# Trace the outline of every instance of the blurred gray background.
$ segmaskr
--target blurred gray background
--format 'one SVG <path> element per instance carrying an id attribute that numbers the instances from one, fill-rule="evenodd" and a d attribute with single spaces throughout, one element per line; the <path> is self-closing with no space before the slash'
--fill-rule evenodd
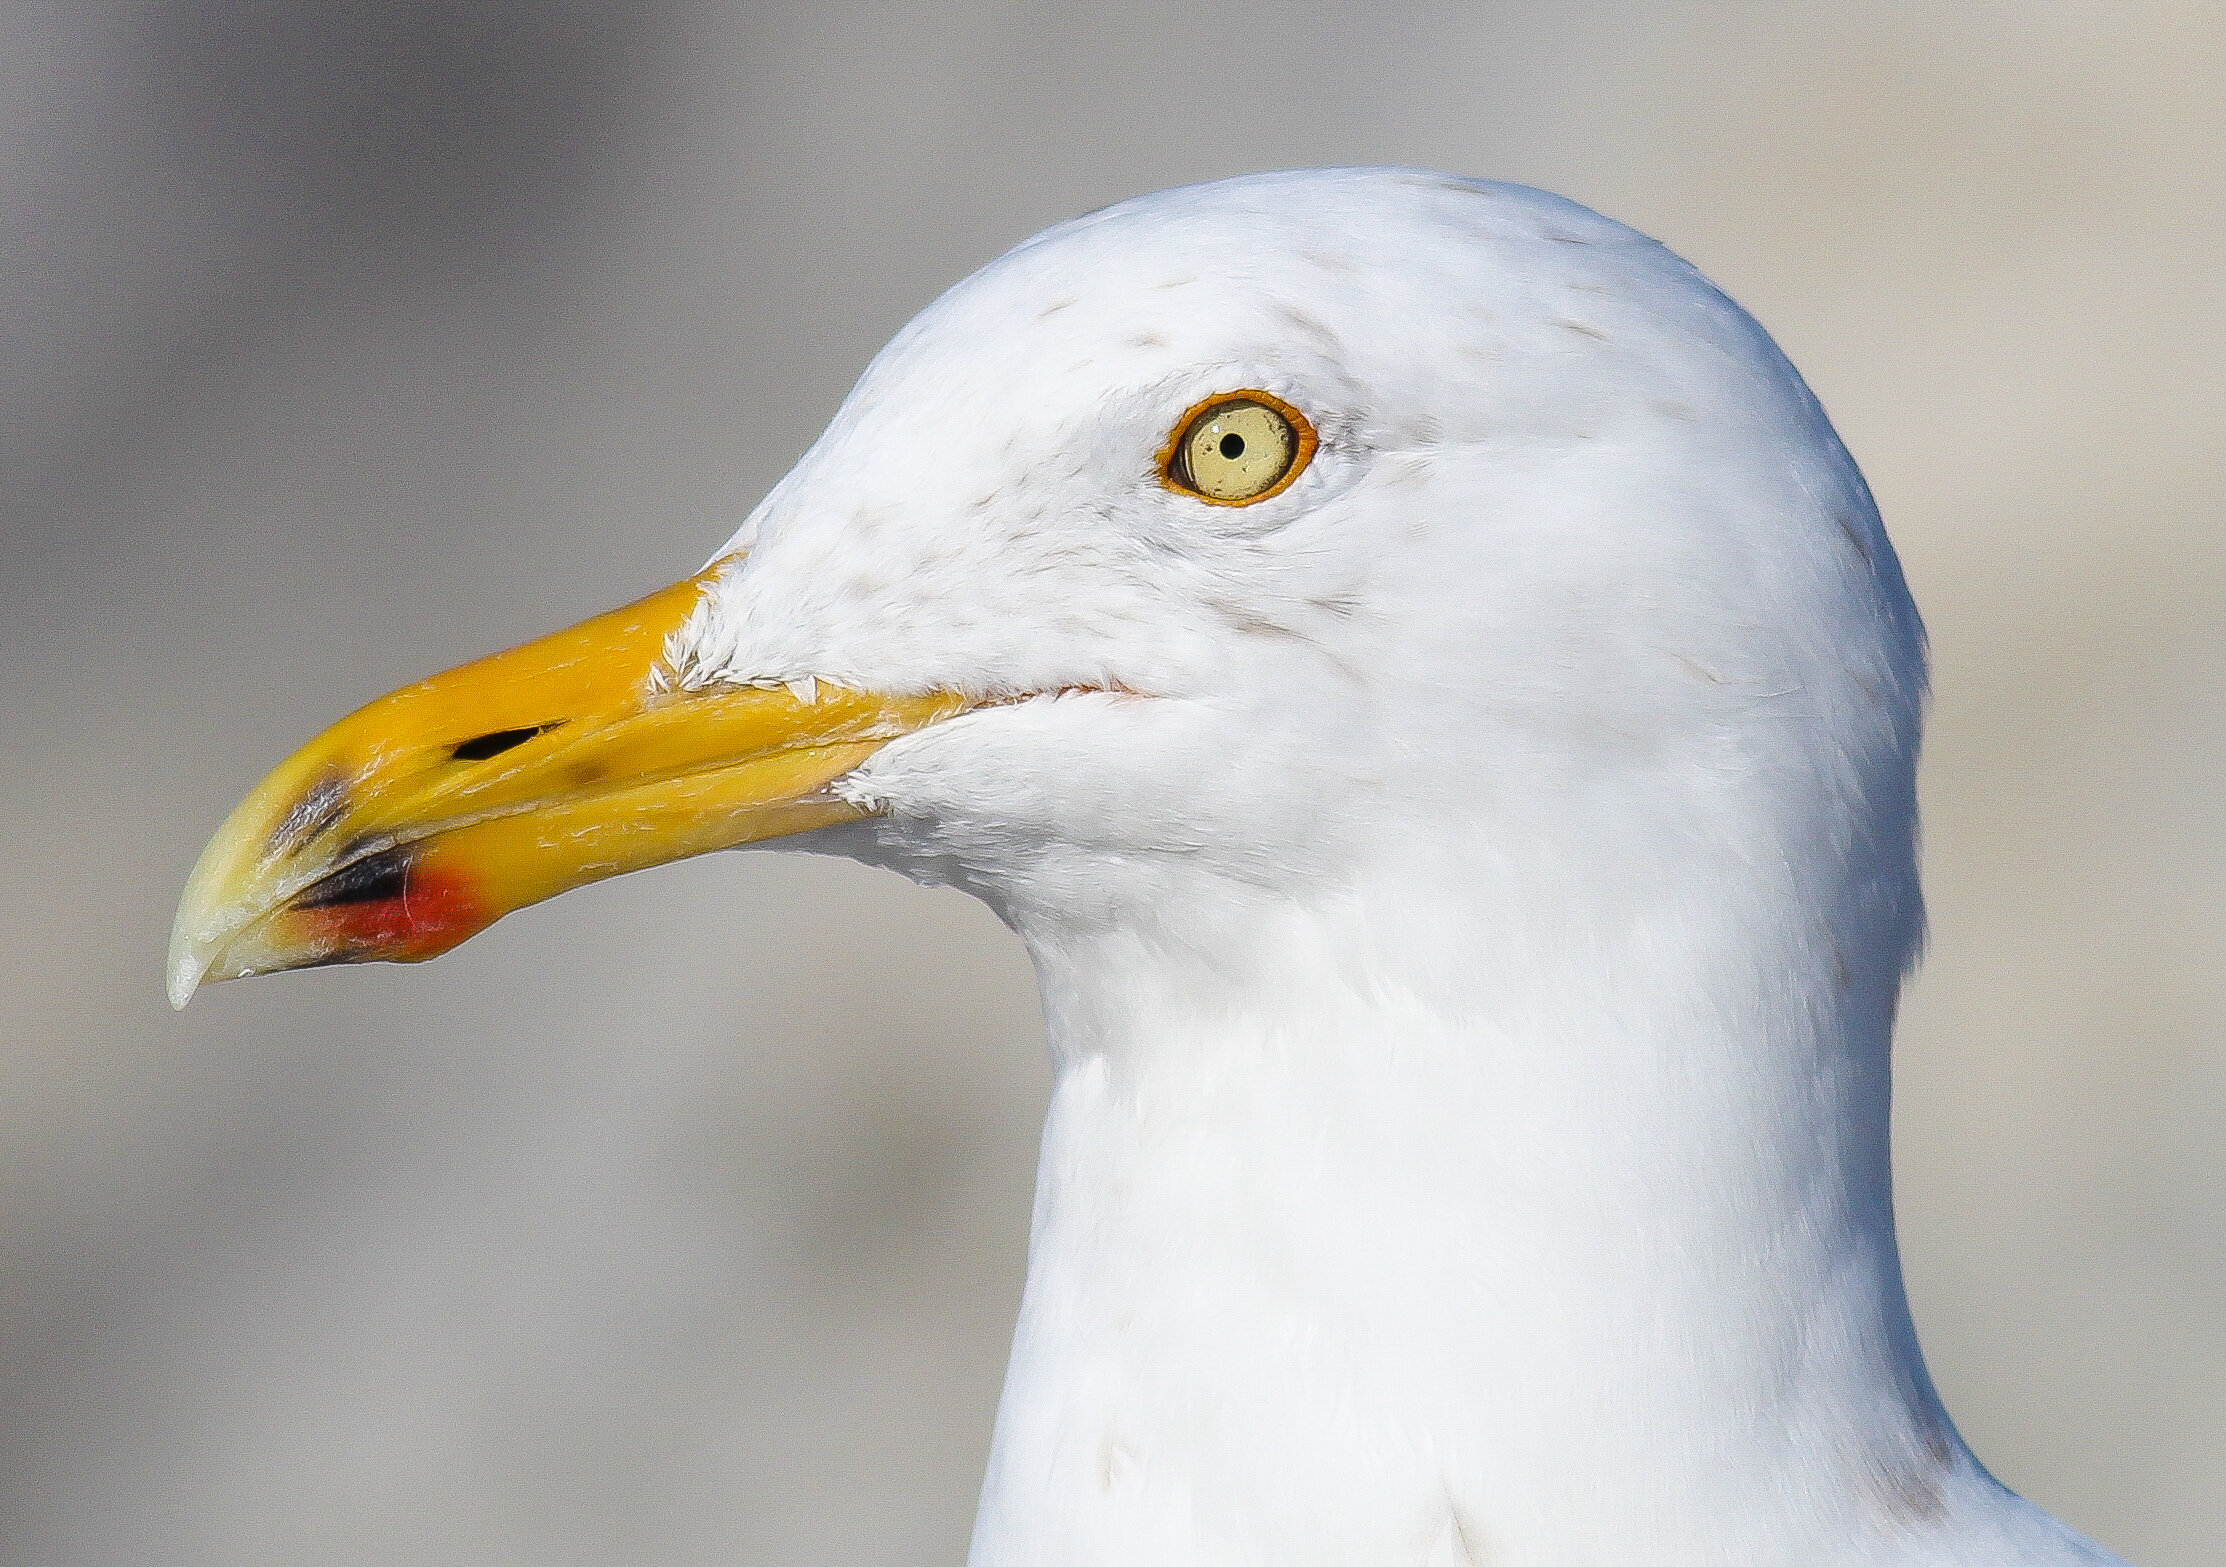
<path id="1" fill-rule="evenodd" d="M 322 971 L 208 993 L 182 1018 L 163 1007 L 159 963 L 174 897 L 207 832 L 263 769 L 331 718 L 399 682 L 567 622 L 691 571 L 810 440 L 883 338 L 949 283 L 1048 222 L 1150 188 L 1272 166 L 1399 161 L 1546 184 L 1663 237 L 1755 310 L 1807 373 L 1873 480 L 1934 633 L 1938 693 L 1925 778 L 1934 940 L 1900 1046 L 1900 1200 L 1916 1314 L 1953 1411 L 2001 1476 L 2148 1567 L 2217 1562 L 2226 1500 L 2226 392 L 2226 11 L 2211 0 L 1125 6 L 373 4 L 338 0 L 202 0 L 0 9 L 0 1019 L 0 1561 L 34 1567 L 958 1562 L 1018 1291 L 1043 1064 L 1025 961 L 977 906 L 834 861 L 730 854 L 591 889 L 513 918 L 435 966 Z"/>

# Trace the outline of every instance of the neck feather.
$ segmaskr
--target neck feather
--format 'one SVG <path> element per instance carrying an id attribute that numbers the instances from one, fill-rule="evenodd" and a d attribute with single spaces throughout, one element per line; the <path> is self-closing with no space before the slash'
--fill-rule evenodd
<path id="1" fill-rule="evenodd" d="M 1555 930 L 1544 893 L 1517 905 L 1413 865 L 1304 907 L 1213 886 L 1169 903 L 1181 917 L 1032 938 L 1056 1055 L 1026 1294 L 975 1543 L 975 1567 L 1027 1562 L 1512 1562 L 1579 1560 L 1881 1561 L 2006 1499 L 1961 1447 L 1927 1380 L 1904 1302 L 1889 1201 L 1888 1046 L 1904 931 L 1832 929 L 1862 897 L 1783 888 L 1687 908 L 1634 882 L 1611 923 Z"/>

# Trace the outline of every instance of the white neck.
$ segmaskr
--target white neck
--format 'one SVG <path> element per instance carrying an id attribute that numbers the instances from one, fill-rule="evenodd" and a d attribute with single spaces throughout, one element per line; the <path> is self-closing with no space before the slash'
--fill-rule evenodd
<path id="1" fill-rule="evenodd" d="M 1796 1563 L 1929 1561 L 1944 1539 L 1971 1561 L 2057 1560 L 2013 1543 L 2044 1527 L 1970 1460 L 1930 1389 L 1904 1304 L 1889 1203 L 1887 1050 L 1897 972 L 1852 972 L 1795 903 L 1642 909 L 1613 929 L 1529 938 L 1450 885 L 1418 899 L 1412 865 L 1375 895 L 1350 891 L 1326 911 L 1198 888 L 1180 925 L 1032 938 L 1052 1033 L 1057 1075 L 1042 1153 L 1029 1276 L 972 1554 L 973 1567 L 1234 1564 Z M 1185 935 L 1243 930 L 1242 946 L 1201 951 Z M 1421 904 L 1440 911 L 1428 927 L 1401 912 Z"/>

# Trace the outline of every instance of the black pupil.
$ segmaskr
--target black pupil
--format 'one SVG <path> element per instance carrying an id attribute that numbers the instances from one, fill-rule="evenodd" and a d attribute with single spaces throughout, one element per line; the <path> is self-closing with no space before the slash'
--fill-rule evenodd
<path id="1" fill-rule="evenodd" d="M 1241 436 L 1232 432 L 1223 435 L 1218 444 L 1218 449 L 1223 458 L 1233 460 L 1241 456 L 1245 449 L 1245 442 Z"/>

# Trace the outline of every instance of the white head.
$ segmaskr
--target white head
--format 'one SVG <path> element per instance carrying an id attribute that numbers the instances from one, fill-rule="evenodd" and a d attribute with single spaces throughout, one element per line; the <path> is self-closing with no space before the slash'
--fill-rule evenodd
<path id="1" fill-rule="evenodd" d="M 1293 900 L 1365 883 L 1379 868 L 1547 901 L 1590 880 L 1656 879 L 1652 897 L 1699 900 L 1722 856 L 1796 863 L 1826 902 L 1869 905 L 1843 957 L 1890 991 L 1917 935 L 1911 780 L 1923 676 L 1920 625 L 1861 479 L 1797 374 L 1745 313 L 1660 245 L 1570 202 L 1523 187 L 1365 168 L 1237 179 L 1133 200 L 1047 231 L 951 290 L 884 349 L 818 444 L 748 520 L 669 657 L 686 683 L 817 678 L 864 690 L 1015 698 L 888 745 L 840 787 L 885 814 L 814 842 L 973 887 L 1041 948 L 1108 927 L 1210 950 L 1217 924 L 1182 917 L 1231 895 Z M 1163 483 L 1162 458 L 1188 408 L 1248 388 L 1272 393 L 1312 421 L 1320 449 L 1289 488 L 1249 506 L 1216 505 Z"/>
<path id="2" fill-rule="evenodd" d="M 1539 191 L 1401 170 L 1345 170 L 1240 179 L 1131 201 L 1046 232 L 950 291 L 882 352 L 825 434 L 701 576 L 621 611 L 381 699 L 297 752 L 236 809 L 188 885 L 172 953 L 172 987 L 313 962 L 434 956 L 508 910 L 589 879 L 708 849 L 778 838 L 975 890 L 1030 943 L 1059 1055 L 1027 1294 L 976 1550 L 979 1562 L 1135 1559 L 1202 1559 L 1357 1560 L 1393 1536 L 1472 1547 L 1471 1517 L 1537 1547 L 1807 1562 L 1844 1525 L 1881 1540 L 2008 1504 L 1956 1443 L 1925 1378 L 1901 1295 L 1886 1174 L 1886 1053 L 1897 986 L 1919 937 L 1913 775 L 1924 680 L 1921 628 L 1863 482 L 1811 395 L 1759 327 L 1685 263 L 1628 229 Z M 1181 482 L 1197 411 L 1240 393 L 1289 416 L 1289 479 L 1223 505 Z"/>
<path id="3" fill-rule="evenodd" d="M 373 704 L 277 769 L 214 842 L 181 911 L 172 985 L 312 961 L 431 956 L 518 903 L 643 863 L 846 821 L 798 841 L 978 891 L 1048 959 L 1109 933 L 1231 973 L 1273 910 L 1425 886 L 1467 918 L 1403 930 L 1396 897 L 1361 922 L 1385 946 L 1472 973 L 1485 944 L 1501 963 L 1581 962 L 1715 933 L 1738 952 L 1757 922 L 1828 924 L 1832 983 L 1886 1010 L 1918 932 L 1912 775 L 1923 681 L 1921 630 L 1863 482 L 1798 376 L 1746 314 L 1659 244 L 1540 191 L 1407 171 L 1354 169 L 1250 177 L 1132 200 L 1045 232 L 950 291 L 882 352 L 824 435 L 698 580 L 598 622 Z M 1263 395 L 1319 440 L 1286 483 L 1247 504 L 1217 504 L 1171 480 L 1167 456 L 1194 408 L 1239 391 Z M 524 817 L 563 821 L 563 831 L 504 837 Z"/>

